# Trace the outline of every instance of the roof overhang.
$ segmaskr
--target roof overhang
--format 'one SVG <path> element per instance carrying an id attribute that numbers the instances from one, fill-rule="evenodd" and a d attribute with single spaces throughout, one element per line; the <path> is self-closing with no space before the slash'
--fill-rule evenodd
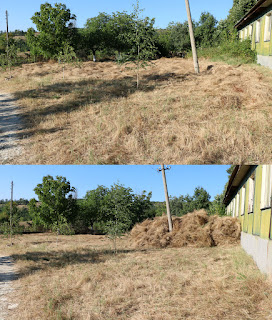
<path id="1" fill-rule="evenodd" d="M 223 203 L 227 206 L 230 202 L 234 196 L 237 192 L 239 188 L 242 181 L 253 167 L 255 167 L 256 166 L 248 165 L 236 165 L 230 177 L 226 191 L 224 196 Z"/>
<path id="2" fill-rule="evenodd" d="M 243 18 L 238 21 L 234 27 L 238 29 L 238 30 L 242 28 L 242 27 L 250 22 L 250 20 L 255 18 L 260 15 L 261 12 L 266 8 L 272 4 L 272 0 L 259 0 L 250 10 Z"/>

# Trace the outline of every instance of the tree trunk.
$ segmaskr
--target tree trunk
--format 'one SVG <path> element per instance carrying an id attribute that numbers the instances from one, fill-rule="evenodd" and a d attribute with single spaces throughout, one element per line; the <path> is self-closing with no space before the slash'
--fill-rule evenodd
<path id="1" fill-rule="evenodd" d="M 91 51 L 93 52 L 93 62 L 96 62 L 96 59 L 95 50 Z"/>

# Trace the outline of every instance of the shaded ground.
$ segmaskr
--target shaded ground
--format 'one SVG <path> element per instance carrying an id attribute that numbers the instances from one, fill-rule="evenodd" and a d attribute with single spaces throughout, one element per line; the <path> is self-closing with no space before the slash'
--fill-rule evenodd
<path id="1" fill-rule="evenodd" d="M 12 95 L 8 94 L 0 93 L 0 164 L 6 164 L 12 161 L 16 161 L 16 158 L 20 157 L 22 150 L 19 139 L 19 134 L 22 129 L 22 125 L 20 116 L 18 108 L 16 104 L 16 101 Z"/>
<path id="2" fill-rule="evenodd" d="M 52 234 L 19 235 L 13 240 L 14 246 L 6 247 L 7 240 L 1 239 L 0 248 L 13 257 L 20 272 L 20 276 L 16 283 L 20 285 L 17 295 L 20 303 L 16 312 L 10 316 L 9 320 L 54 320 L 58 319 L 67 320 L 129 320 L 229 320 L 244 319 L 248 320 L 271 319 L 272 287 L 267 278 L 260 273 L 252 259 L 242 249 L 239 245 L 207 248 L 179 248 L 132 250 L 126 237 L 118 241 L 116 255 L 111 249 L 111 242 L 104 236 L 89 235 L 59 236 Z"/>
<path id="3" fill-rule="evenodd" d="M 17 308 L 18 304 L 14 303 L 11 299 L 9 295 L 14 291 L 12 284 L 12 283 L 17 277 L 17 276 L 14 269 L 14 265 L 12 261 L 10 256 L 0 255 L 0 320 L 5 320 L 9 319 L 9 310 L 13 310 Z"/>
<path id="4" fill-rule="evenodd" d="M 152 164 L 156 163 L 189 164 L 215 164 L 244 163 L 248 164 L 267 163 L 271 161 L 272 139 L 272 115 L 271 111 L 272 85 L 272 72 L 262 67 L 245 65 L 230 66 L 223 63 L 200 60 L 201 71 L 199 75 L 194 74 L 192 59 L 159 59 L 140 73 L 140 89 L 136 90 L 135 73 L 112 62 L 84 62 L 81 68 L 66 66 L 64 80 L 61 67 L 54 63 L 40 63 L 25 65 L 13 71 L 13 78 L 8 82 L 4 80 L 5 75 L 0 75 L 1 90 L 13 93 L 21 107 L 20 111 L 25 127 L 20 133 L 22 138 L 21 143 L 27 151 L 11 164 Z"/>

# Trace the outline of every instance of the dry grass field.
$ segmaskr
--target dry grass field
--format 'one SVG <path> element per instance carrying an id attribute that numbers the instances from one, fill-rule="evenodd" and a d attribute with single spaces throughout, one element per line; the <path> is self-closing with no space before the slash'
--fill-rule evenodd
<path id="1" fill-rule="evenodd" d="M 12 71 L 13 77 L 9 82 L 4 80 L 7 74 L 1 72 L 0 79 L 1 91 L 13 93 L 21 106 L 25 127 L 20 133 L 24 154 L 12 161 L 13 164 L 139 164 L 157 163 L 162 162 L 175 164 L 242 163 L 253 164 L 270 162 L 272 146 L 272 115 L 271 111 L 272 99 L 272 72 L 264 67 L 245 65 L 231 66 L 223 63 L 200 60 L 201 75 L 194 74 L 192 60 L 176 58 L 170 59 L 163 58 L 154 62 L 152 66 L 141 72 L 141 82 L 140 89 L 136 91 L 135 76 L 133 71 L 117 65 L 113 62 L 85 62 L 79 68 L 67 65 L 63 81 L 62 67 L 55 63 L 40 63 L 25 65 Z"/>
<path id="2" fill-rule="evenodd" d="M 15 237 L 13 247 L 7 247 L 8 240 L 1 238 L 0 251 L 12 255 L 15 260 L 20 276 L 13 284 L 18 288 L 14 299 L 19 303 L 19 307 L 9 316 L 11 320 L 49 319 L 72 320 L 114 320 L 118 319 L 145 320 L 174 320 L 179 319 L 202 320 L 243 319 L 247 320 L 272 319 L 272 284 L 260 273 L 250 257 L 238 246 L 232 246 L 208 248 L 176 248 L 135 250 L 130 248 L 126 238 L 119 241 L 117 254 L 112 253 L 109 240 L 103 236 L 82 235 L 74 236 L 59 236 L 58 243 L 54 234 L 36 234 Z"/>

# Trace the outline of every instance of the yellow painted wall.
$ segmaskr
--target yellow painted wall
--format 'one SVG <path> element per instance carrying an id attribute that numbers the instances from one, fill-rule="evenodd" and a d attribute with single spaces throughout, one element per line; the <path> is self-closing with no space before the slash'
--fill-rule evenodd
<path id="1" fill-rule="evenodd" d="M 247 233 L 248 231 L 249 213 L 248 215 L 249 199 L 249 181 L 246 182 L 246 186 L 245 203 L 245 212 L 243 225 L 242 230 Z M 252 232 L 252 229 L 251 230 Z"/>
<path id="2" fill-rule="evenodd" d="M 262 238 L 267 239 L 272 239 L 271 207 L 265 210 L 260 210 L 261 202 L 261 195 L 262 189 L 261 191 L 262 181 L 262 167 L 260 164 L 255 171 L 255 179 L 254 198 L 253 213 L 248 213 L 249 199 L 249 179 L 245 183 L 245 214 L 241 216 L 242 208 L 242 187 L 238 192 L 240 196 L 239 197 L 240 201 L 239 206 L 239 218 L 241 222 L 243 232 L 251 234 L 258 235 Z M 236 197 L 237 200 L 237 194 Z"/>
<path id="3" fill-rule="evenodd" d="M 258 166 L 256 170 L 255 181 L 255 187 L 254 202 L 254 206 L 253 213 L 254 211 L 253 226 L 253 234 L 256 235 L 260 235 L 261 215 L 260 205 L 261 199 L 261 195 L 262 171 L 262 166 Z"/>
<path id="4" fill-rule="evenodd" d="M 268 239 L 269 239 L 270 224 L 271 214 L 271 209 L 266 209 L 268 210 L 262 210 L 261 215 L 261 227 L 260 234 L 261 238 Z"/>
<path id="5" fill-rule="evenodd" d="M 250 24 L 253 24 L 252 37 L 251 36 L 252 42 L 252 49 L 256 49 L 257 53 L 261 55 L 266 55 L 264 56 L 272 55 L 272 31 L 270 37 L 270 41 L 264 41 L 265 22 L 265 18 L 266 14 L 272 10 L 272 6 L 270 6 L 264 14 L 264 15 L 255 20 Z M 260 40 L 259 42 L 255 42 L 256 36 L 256 21 L 260 19 Z M 249 35 L 249 24 L 245 27 L 239 31 L 239 38 L 244 40 L 245 38 L 245 31 L 246 27 L 248 30 L 247 34 Z"/>

